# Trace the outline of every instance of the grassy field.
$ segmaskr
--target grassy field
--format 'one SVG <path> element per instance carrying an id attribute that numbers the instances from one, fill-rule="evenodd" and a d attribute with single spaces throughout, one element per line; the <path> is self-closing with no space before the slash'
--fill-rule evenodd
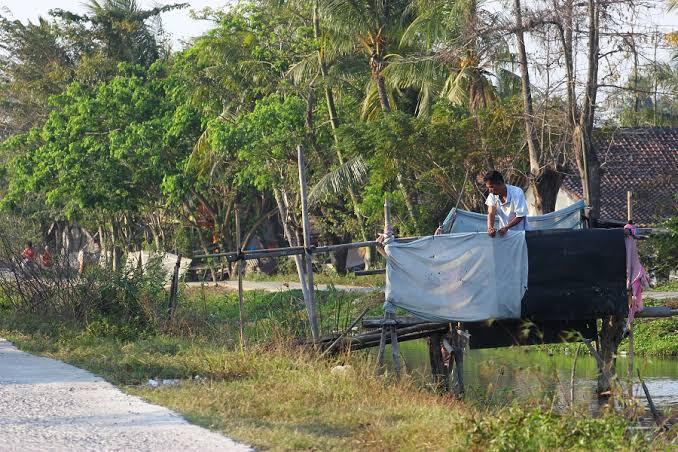
<path id="1" fill-rule="evenodd" d="M 299 449 L 330 450 L 458 450 L 462 449 L 515 450 L 585 449 L 590 450 L 626 450 L 659 449 L 667 445 L 664 437 L 650 441 L 627 431 L 628 421 L 611 413 L 593 419 L 586 413 L 557 414 L 537 405 L 512 405 L 497 409 L 485 409 L 435 394 L 407 378 L 397 384 L 388 379 L 374 377 L 374 365 L 363 353 L 335 360 L 321 360 L 291 344 L 281 343 L 248 347 L 243 352 L 203 339 L 189 339 L 163 335 L 146 336 L 131 340 L 103 337 L 82 331 L 78 334 L 64 329 L 61 333 L 1 331 L 22 349 L 59 359 L 90 370 L 123 387 L 126 391 L 180 412 L 190 420 L 262 449 L 283 450 Z M 153 389 L 141 384 L 150 378 L 180 378 L 182 384 Z M 334 375 L 331 368 L 338 363 L 351 365 L 351 370 L 344 375 Z"/>
<path id="2" fill-rule="evenodd" d="M 171 408 L 195 422 L 261 449 L 283 450 L 302 449 L 341 450 L 481 450 L 549 450 L 553 449 L 604 450 L 664 450 L 677 432 L 651 439 L 629 428 L 633 422 L 611 412 L 594 419 L 587 411 L 553 412 L 547 403 L 508 402 L 500 405 L 458 401 L 450 397 L 437 395 L 427 386 L 407 375 L 397 384 L 392 377 L 375 377 L 375 366 L 370 354 L 359 352 L 330 359 L 320 358 L 305 347 L 307 325 L 300 291 L 272 293 L 245 292 L 245 330 L 248 343 L 241 348 L 238 331 L 238 305 L 236 293 L 206 287 L 186 289 L 181 293 L 176 321 L 172 324 L 144 323 L 144 328 L 118 323 L 115 317 L 90 317 L 85 323 L 51 316 L 23 315 L 0 303 L 0 335 L 11 340 L 21 349 L 62 360 L 89 370 L 122 387 L 126 391 Z M 378 293 L 355 295 L 331 289 L 318 293 L 319 315 L 324 332 L 343 329 L 366 306 L 379 315 L 384 296 Z M 146 383 L 150 379 L 179 379 L 181 384 L 151 389 Z M 338 364 L 351 366 L 345 374 L 336 374 L 332 369 Z"/>

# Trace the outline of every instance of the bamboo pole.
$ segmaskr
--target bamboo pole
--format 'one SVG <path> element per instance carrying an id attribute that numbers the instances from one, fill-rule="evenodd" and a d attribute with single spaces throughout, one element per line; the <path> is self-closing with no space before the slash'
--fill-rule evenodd
<path id="1" fill-rule="evenodd" d="M 235 262 L 240 259 L 247 260 L 259 259 L 265 257 L 280 257 L 296 255 L 301 255 L 305 253 L 305 248 L 301 246 L 296 247 L 289 247 L 251 250 L 244 252 L 239 255 L 236 251 L 210 254 L 194 255 L 191 259 L 201 259 L 219 257 L 226 257 L 229 262 Z M 329 253 L 336 251 L 352 249 L 373 246 L 379 243 L 375 241 L 368 241 L 364 242 L 356 242 L 315 247 L 311 246 L 308 251 L 313 254 Z M 405 238 L 398 238 L 394 240 L 399 243 L 405 243 L 419 239 L 421 237 L 407 237 Z"/>
<path id="2" fill-rule="evenodd" d="M 578 355 L 582 344 L 578 344 L 574 355 L 573 363 L 571 371 L 570 382 L 570 407 L 574 412 L 575 404 L 575 384 L 576 370 Z"/>
<path id="3" fill-rule="evenodd" d="M 178 293 L 178 277 L 182 256 L 180 253 L 177 258 L 173 272 L 172 277 L 170 288 L 170 297 L 169 316 L 169 320 L 171 324 L 174 320 L 174 318 L 176 313 Z"/>
<path id="4" fill-rule="evenodd" d="M 381 331 L 378 355 L 378 371 L 379 373 L 383 372 L 384 368 L 385 348 L 388 334 L 387 333 L 391 331 L 391 326 L 395 327 L 395 314 L 390 312 L 384 312 L 384 319 L 381 325 Z M 387 237 L 392 234 L 390 204 L 388 197 L 384 203 L 384 227 L 383 234 Z M 393 332 L 390 336 L 391 342 L 397 336 Z"/>
<path id="5" fill-rule="evenodd" d="M 633 212 L 632 197 L 632 193 L 631 191 L 627 191 L 627 220 L 630 225 L 633 221 Z"/>
<path id="6" fill-rule="evenodd" d="M 627 375 L 629 383 L 629 396 L 633 397 L 633 387 L 632 383 L 634 363 L 634 348 L 633 325 L 632 323 L 627 327 L 629 328 L 628 335 L 628 364 Z M 633 220 L 633 215 L 632 192 L 627 190 L 627 220 L 628 224 L 632 224 Z M 633 303 L 633 294 L 631 284 L 627 288 L 627 298 L 629 307 L 631 307 Z M 635 240 L 631 235 L 627 240 Z M 626 281 L 630 283 L 630 278 Z"/>
<path id="7" fill-rule="evenodd" d="M 393 361 L 394 371 L 396 375 L 396 379 L 398 380 L 400 379 L 401 367 L 399 351 L 398 338 L 397 332 L 396 325 L 390 325 L 391 338 L 392 358 Z"/>
<path id="8" fill-rule="evenodd" d="M 658 427 L 663 430 L 667 429 L 667 427 L 662 421 L 662 415 L 660 411 L 656 407 L 650 394 L 649 390 L 640 375 L 640 370 L 638 370 L 638 377 L 641 383 L 642 388 L 646 396 L 651 413 Z"/>
<path id="9" fill-rule="evenodd" d="M 306 172 L 303 146 L 299 145 L 297 148 L 300 189 L 302 214 L 304 241 L 304 254 L 306 262 L 306 275 L 308 286 L 308 298 L 307 303 L 309 319 L 314 343 L 320 338 L 320 332 L 316 313 L 314 297 L 314 281 L 312 263 L 312 255 L 310 251 L 311 246 L 310 223 L 308 208 Z"/>
<path id="10" fill-rule="evenodd" d="M 453 388 L 452 388 L 454 395 L 458 398 L 463 397 L 465 391 L 463 379 L 463 370 L 464 350 L 466 347 L 466 337 L 462 330 L 462 324 L 458 322 L 455 329 L 452 330 L 453 340 L 452 348 L 453 348 L 449 367 L 451 368 L 454 361 Z"/>
<path id="11" fill-rule="evenodd" d="M 394 321 L 393 324 L 389 326 L 391 339 L 392 358 L 394 370 L 397 380 L 400 380 L 401 368 L 399 350 L 397 326 Z M 390 201 L 387 197 L 384 204 L 384 233 L 386 236 L 393 235 L 391 221 L 391 206 Z M 391 313 L 391 318 L 395 319 L 395 313 Z"/>
<path id="12" fill-rule="evenodd" d="M 245 344 L 244 325 L 244 305 L 243 282 L 243 260 L 238 260 L 237 264 L 238 284 L 239 314 L 239 329 L 241 350 L 243 349 Z M 239 251 L 241 251 L 241 228 L 239 214 L 239 206 L 236 204 L 234 211 L 236 231 L 236 246 Z"/>

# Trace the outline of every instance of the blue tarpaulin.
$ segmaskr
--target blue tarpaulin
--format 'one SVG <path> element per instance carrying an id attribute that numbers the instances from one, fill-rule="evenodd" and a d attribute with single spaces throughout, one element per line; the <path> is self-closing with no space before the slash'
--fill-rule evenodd
<path id="1" fill-rule="evenodd" d="M 582 211 L 585 206 L 584 200 L 581 200 L 576 203 L 566 208 L 543 215 L 527 217 L 530 230 L 567 229 L 581 229 L 583 226 L 583 220 Z M 474 232 L 486 232 L 487 228 L 487 215 L 453 208 L 447 216 L 443 224 L 443 233 L 447 234 L 451 233 Z M 495 226 L 498 221 L 495 217 Z"/>

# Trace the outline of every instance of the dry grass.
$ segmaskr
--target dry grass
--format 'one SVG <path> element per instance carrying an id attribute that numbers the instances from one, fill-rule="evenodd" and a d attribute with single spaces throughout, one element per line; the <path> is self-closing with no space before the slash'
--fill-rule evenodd
<path id="1" fill-rule="evenodd" d="M 180 412 L 190 420 L 262 449 L 283 450 L 301 449 L 340 450 L 497 450 L 606 449 L 634 450 L 666 447 L 666 442 L 649 443 L 639 436 L 626 433 L 628 422 L 613 414 L 595 420 L 584 413 L 555 414 L 536 405 L 516 405 L 498 410 L 486 409 L 433 394 L 408 377 L 397 383 L 374 375 L 374 365 L 365 354 L 356 354 L 338 361 L 326 361 L 295 347 L 280 343 L 275 347 L 250 347 L 241 352 L 204 341 L 157 336 L 128 341 L 92 336 L 85 332 L 78 335 L 19 334 L 15 331 L 3 331 L 22 348 L 57 358 L 91 370 L 120 385 L 127 391 Z M 152 389 L 139 383 L 158 378 L 182 378 L 183 384 Z M 343 376 L 333 375 L 331 368 L 339 363 L 352 365 L 352 371 Z M 195 380 L 196 375 L 208 378 Z"/>

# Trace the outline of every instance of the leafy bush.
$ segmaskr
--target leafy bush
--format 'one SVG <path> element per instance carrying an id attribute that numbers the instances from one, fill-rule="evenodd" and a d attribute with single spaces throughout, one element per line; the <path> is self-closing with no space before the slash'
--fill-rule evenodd
<path id="1" fill-rule="evenodd" d="M 162 326 L 167 300 L 164 284 L 165 278 L 159 259 L 150 263 L 143 271 L 139 269 L 126 269 L 115 271 L 95 265 L 88 266 L 83 274 L 79 274 L 67 258 L 53 255 L 51 267 L 43 268 L 36 263 L 23 261 L 21 257 L 11 246 L 7 236 L 0 236 L 0 250 L 5 276 L 0 279 L 0 304 L 5 310 L 19 314 L 28 314 L 47 323 L 65 323 L 72 326 L 88 329 L 101 335 L 106 335 L 131 337 L 137 332 L 152 330 Z"/>
<path id="2" fill-rule="evenodd" d="M 661 279 L 667 279 L 671 271 L 678 270 L 678 216 L 674 216 L 662 223 L 659 227 L 667 230 L 667 232 L 654 235 L 644 243 L 641 249 L 641 254 L 644 262 L 649 271 L 653 273 Z"/>

